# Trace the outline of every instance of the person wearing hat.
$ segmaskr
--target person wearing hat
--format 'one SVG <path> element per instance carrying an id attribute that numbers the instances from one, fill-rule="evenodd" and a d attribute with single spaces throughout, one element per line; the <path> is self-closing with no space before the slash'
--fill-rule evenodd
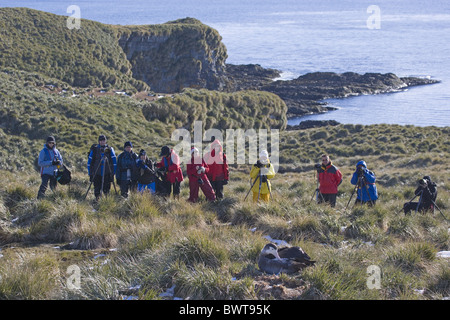
<path id="1" fill-rule="evenodd" d="M 335 207 L 338 190 L 338 186 L 342 183 L 342 174 L 338 168 L 332 163 L 329 156 L 324 153 L 321 158 L 322 162 L 321 165 L 316 167 L 317 171 L 319 186 L 319 190 L 320 194 L 318 196 L 318 204 L 323 202 L 330 203 L 331 207 Z"/>
<path id="2" fill-rule="evenodd" d="M 138 155 L 133 152 L 133 147 L 131 141 L 124 142 L 124 149 L 122 153 L 118 156 L 117 161 L 116 179 L 121 191 L 121 195 L 125 198 L 129 197 L 128 196 L 128 192 L 131 191 L 136 190 L 137 186 L 138 170 L 136 162 L 138 159 Z"/>
<path id="3" fill-rule="evenodd" d="M 410 213 L 411 210 L 420 211 L 424 212 L 428 210 L 433 210 L 437 196 L 437 187 L 436 183 L 431 181 L 431 176 L 425 176 L 418 181 L 418 186 L 414 193 L 416 197 L 419 196 L 419 202 L 411 202 L 405 203 L 403 207 L 405 215 Z"/>
<path id="4" fill-rule="evenodd" d="M 360 160 L 356 165 L 356 170 L 353 174 L 351 181 L 351 183 L 357 187 L 357 198 L 355 203 L 363 204 L 367 204 L 371 206 L 375 205 L 376 201 L 378 198 L 377 188 L 375 183 L 376 179 L 375 174 L 371 171 L 367 169 L 366 161 Z"/>
<path id="5" fill-rule="evenodd" d="M 56 175 L 59 168 L 63 164 L 63 160 L 61 155 L 56 146 L 56 142 L 54 136 L 50 136 L 46 139 L 46 143 L 44 144 L 44 148 L 40 151 L 38 159 L 38 164 L 41 168 L 40 170 L 41 180 L 41 184 L 38 193 L 37 198 L 39 199 L 43 198 L 48 187 L 49 184 L 52 191 L 56 189 L 57 183 Z"/>
<path id="6" fill-rule="evenodd" d="M 139 153 L 139 157 L 137 161 L 136 160 L 136 165 L 138 169 L 138 174 L 137 183 L 138 181 L 137 190 L 140 192 L 144 192 L 147 188 L 152 194 L 156 194 L 156 181 L 157 179 L 154 167 L 154 162 L 148 158 L 145 150 L 141 149 Z"/>
<path id="7" fill-rule="evenodd" d="M 157 185 L 157 191 L 161 193 L 164 196 L 170 196 L 171 192 L 175 196 L 173 197 L 178 198 L 181 190 L 180 185 L 183 180 L 183 175 L 182 171 L 180 167 L 180 158 L 173 149 L 171 149 L 167 146 L 162 146 L 160 155 L 162 158 L 160 162 L 156 164 L 156 166 L 161 174 L 162 176 L 161 189 L 160 191 Z"/>
<path id="8" fill-rule="evenodd" d="M 253 196 L 253 201 L 257 203 L 260 199 L 268 203 L 270 198 L 271 192 L 271 186 L 270 179 L 273 179 L 275 175 L 275 171 L 273 166 L 270 162 L 267 150 L 262 150 L 259 155 L 259 160 L 253 165 L 250 173 L 250 177 L 253 184 L 252 188 Z"/>
<path id="9" fill-rule="evenodd" d="M 114 177 L 117 167 L 117 160 L 114 149 L 113 147 L 108 146 L 106 136 L 101 134 L 98 139 L 98 143 L 91 146 L 87 164 L 88 173 L 91 181 L 94 185 L 94 194 L 97 201 L 99 198 L 102 191 L 105 195 L 109 194 L 111 185 L 114 181 Z"/>
<path id="10" fill-rule="evenodd" d="M 209 170 L 207 174 L 208 178 L 210 181 L 216 195 L 217 199 L 222 199 L 224 195 L 223 194 L 224 185 L 228 184 L 229 176 L 229 170 L 226 155 L 223 151 L 223 147 L 218 139 L 214 139 L 211 145 L 211 150 L 204 157 L 206 163 L 209 167 Z"/>
<path id="11" fill-rule="evenodd" d="M 192 146 L 191 151 L 191 161 L 187 165 L 187 174 L 189 178 L 190 195 L 188 201 L 192 202 L 194 203 L 198 201 L 199 195 L 199 189 L 201 189 L 205 196 L 208 201 L 214 201 L 216 197 L 215 193 L 207 176 L 208 171 L 209 173 L 209 168 L 204 159 L 201 157 L 198 149 Z"/>

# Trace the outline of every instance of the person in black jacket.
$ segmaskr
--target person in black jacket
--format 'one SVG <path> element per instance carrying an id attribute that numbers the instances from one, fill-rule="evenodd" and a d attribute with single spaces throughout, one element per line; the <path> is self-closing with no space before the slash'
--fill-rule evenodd
<path id="1" fill-rule="evenodd" d="M 137 180 L 137 190 L 140 192 L 144 192 L 146 188 L 154 195 L 156 191 L 156 179 L 157 179 L 153 161 L 148 158 L 145 150 L 141 149 L 139 153 L 139 157 L 136 163 L 138 171 Z"/>
<path id="2" fill-rule="evenodd" d="M 108 195 L 110 190 L 111 184 L 113 181 L 117 166 L 117 159 L 115 153 L 114 148 L 109 146 L 105 135 L 100 135 L 98 139 L 98 143 L 91 146 L 87 164 L 88 173 L 91 181 L 94 185 L 94 193 L 96 200 L 99 200 L 102 191 L 104 195 Z"/>
<path id="3" fill-rule="evenodd" d="M 133 147 L 131 142 L 127 141 L 124 145 L 124 151 L 119 155 L 117 159 L 117 163 L 116 178 L 121 190 L 121 194 L 124 198 L 128 198 L 128 191 L 132 191 L 136 190 L 137 186 L 137 169 L 136 162 L 139 156 L 131 150 Z"/>
<path id="4" fill-rule="evenodd" d="M 425 212 L 426 211 L 434 208 L 434 206 L 437 196 L 437 187 L 436 183 L 432 182 L 430 176 L 425 176 L 419 180 L 419 185 L 415 191 L 415 197 L 419 196 L 419 202 L 413 202 L 411 201 L 404 204 L 403 208 L 406 215 L 412 210 Z"/>

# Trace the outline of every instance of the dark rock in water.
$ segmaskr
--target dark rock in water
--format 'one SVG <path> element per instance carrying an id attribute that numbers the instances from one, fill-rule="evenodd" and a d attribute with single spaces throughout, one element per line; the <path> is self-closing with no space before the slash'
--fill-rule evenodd
<path id="1" fill-rule="evenodd" d="M 286 130 L 299 130 L 312 128 L 328 126 L 335 126 L 340 124 L 340 123 L 334 120 L 306 120 L 301 122 L 297 125 L 292 126 L 290 125 L 287 126 Z"/>
<path id="2" fill-rule="evenodd" d="M 250 90 L 259 90 L 260 87 L 270 84 L 273 80 L 281 75 L 280 71 L 274 69 L 264 68 L 257 64 L 237 65 L 230 64 L 226 64 L 226 69 L 228 80 L 229 78 L 228 89 L 229 91 Z"/>

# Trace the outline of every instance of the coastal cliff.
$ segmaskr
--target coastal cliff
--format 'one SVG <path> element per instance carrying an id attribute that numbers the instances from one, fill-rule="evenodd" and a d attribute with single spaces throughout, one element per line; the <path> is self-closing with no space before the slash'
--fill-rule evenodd
<path id="1" fill-rule="evenodd" d="M 117 31 L 120 45 L 132 67 L 133 77 L 146 83 L 156 92 L 178 92 L 185 88 L 205 88 L 211 90 L 222 90 L 226 84 L 227 80 L 225 73 L 225 61 L 227 57 L 226 48 L 221 41 L 221 37 L 217 31 L 192 18 L 186 18 L 158 25 L 121 27 Z"/>

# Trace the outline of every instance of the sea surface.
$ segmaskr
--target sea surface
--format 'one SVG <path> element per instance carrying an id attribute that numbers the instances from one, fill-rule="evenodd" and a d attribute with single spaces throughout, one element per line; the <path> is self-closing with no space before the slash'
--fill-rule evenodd
<path id="1" fill-rule="evenodd" d="M 327 101 L 339 110 L 289 120 L 289 124 L 296 124 L 306 119 L 325 120 L 331 119 L 348 124 L 369 124 L 382 123 L 423 126 L 450 126 L 450 1 L 446 0 L 396 0 L 355 0 L 317 0 L 313 1 L 289 0 L 220 0 L 167 0 L 163 1 L 143 0 L 126 1 L 122 0 L 21 1 L 0 0 L 0 7 L 27 7 L 62 15 L 70 16 L 74 12 L 66 10 L 72 5 L 78 6 L 82 18 L 110 24 L 131 25 L 157 24 L 187 17 L 196 18 L 219 31 L 227 48 L 228 54 L 227 64 L 257 64 L 282 71 L 282 79 L 292 79 L 306 73 L 319 71 L 364 73 L 368 72 L 393 73 L 399 76 L 418 76 L 441 80 L 438 84 L 416 87 L 397 93 L 362 96 Z"/>

